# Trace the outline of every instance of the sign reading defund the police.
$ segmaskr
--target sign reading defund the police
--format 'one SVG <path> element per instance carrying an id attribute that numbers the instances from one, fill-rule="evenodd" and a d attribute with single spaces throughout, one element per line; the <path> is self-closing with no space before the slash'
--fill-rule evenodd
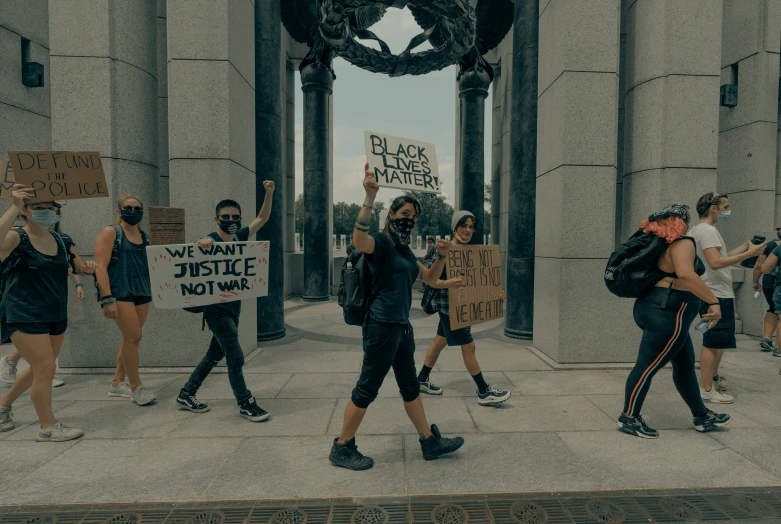
<path id="1" fill-rule="evenodd" d="M 441 193 L 440 182 L 435 148 L 433 144 L 371 132 L 365 130 L 365 144 L 369 170 L 374 173 L 378 184 L 383 187 L 405 190 L 435 193 Z"/>
<path id="2" fill-rule="evenodd" d="M 157 308 L 170 309 L 208 305 L 265 296 L 268 294 L 269 252 L 270 242 L 247 242 L 215 243 L 207 249 L 195 244 L 155 246 L 147 246 L 147 254 L 154 303 Z"/>

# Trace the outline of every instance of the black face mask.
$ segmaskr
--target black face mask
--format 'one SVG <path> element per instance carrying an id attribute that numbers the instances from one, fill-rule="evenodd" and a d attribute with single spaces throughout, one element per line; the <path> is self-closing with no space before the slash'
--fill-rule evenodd
<path id="1" fill-rule="evenodd" d="M 389 223 L 389 233 L 396 244 L 403 245 L 410 245 L 410 235 L 415 226 L 415 220 L 411 218 L 399 218 L 397 219 L 391 219 Z"/>
<path id="2" fill-rule="evenodd" d="M 218 224 L 221 230 L 226 233 L 231 235 L 235 235 L 237 231 L 241 228 L 241 220 L 219 220 Z"/>
<path id="3" fill-rule="evenodd" d="M 123 221 L 127 223 L 132 226 L 136 225 L 142 220 L 143 216 L 143 211 L 127 210 L 122 210 L 120 215 Z"/>

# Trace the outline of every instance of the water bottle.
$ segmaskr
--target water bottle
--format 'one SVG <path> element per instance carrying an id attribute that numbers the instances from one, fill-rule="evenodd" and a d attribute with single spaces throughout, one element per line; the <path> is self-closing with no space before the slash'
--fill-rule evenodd
<path id="1" fill-rule="evenodd" d="M 695 330 L 700 333 L 703 334 L 708 331 L 709 327 L 710 320 L 703 320 L 695 326 Z"/>
<path id="2" fill-rule="evenodd" d="M 760 299 L 762 295 L 762 291 L 760 290 L 758 290 L 754 292 L 752 298 L 756 301 L 760 300 Z"/>

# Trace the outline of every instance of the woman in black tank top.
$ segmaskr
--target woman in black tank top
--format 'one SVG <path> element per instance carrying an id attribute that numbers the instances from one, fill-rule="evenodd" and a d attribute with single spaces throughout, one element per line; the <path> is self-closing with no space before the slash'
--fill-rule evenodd
<path id="1" fill-rule="evenodd" d="M 150 404 L 156 400 L 154 393 L 143 385 L 139 373 L 139 346 L 142 336 L 142 329 L 149 310 L 149 304 L 152 300 L 150 280 L 146 254 L 147 236 L 138 226 L 143 216 L 143 204 L 138 197 L 128 194 L 119 199 L 116 224 L 103 228 L 96 239 L 95 248 L 95 259 L 99 266 L 96 276 L 100 303 L 105 318 L 115 321 L 124 337 L 117 356 L 117 365 L 108 396 L 130 398 L 133 402 L 141 406 Z"/>
<path id="2" fill-rule="evenodd" d="M 10 389 L 0 400 L 0 432 L 13 429 L 11 404 L 28 389 L 42 428 L 35 439 L 43 442 L 72 440 L 83 435 L 83 431 L 56 421 L 51 408 L 52 384 L 56 368 L 56 360 L 62 344 L 67 324 L 67 288 L 69 262 L 64 242 L 58 234 L 48 230 L 59 220 L 57 203 L 51 202 L 29 202 L 34 192 L 18 183 L 13 190 L 11 207 L 0 219 L 0 256 L 3 260 L 4 281 L 0 320 L 0 330 L 3 338 L 9 337 L 31 367 L 19 375 Z M 12 227 L 19 213 L 27 220 L 27 226 L 11 231 Z"/>

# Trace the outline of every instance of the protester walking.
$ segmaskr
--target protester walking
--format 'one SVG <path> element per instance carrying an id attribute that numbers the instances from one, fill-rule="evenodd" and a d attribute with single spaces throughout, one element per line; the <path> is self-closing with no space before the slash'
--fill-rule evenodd
<path id="1" fill-rule="evenodd" d="M 118 203 L 116 223 L 102 229 L 96 240 L 94 257 L 99 266 L 96 274 L 99 302 L 103 310 L 104 317 L 115 322 L 120 330 L 123 338 L 117 357 L 117 364 L 108 395 L 112 397 L 129 398 L 139 406 L 149 405 L 156 400 L 155 394 L 143 385 L 139 373 L 139 347 L 142 337 L 142 331 L 152 300 L 150 279 L 146 251 L 149 241 L 147 235 L 139 226 L 144 214 L 143 202 L 135 195 L 127 194 L 119 199 Z"/>
<path id="2" fill-rule="evenodd" d="M 715 224 L 729 219 L 732 214 L 727 194 L 707 193 L 698 200 L 697 206 L 700 222 L 687 233 L 696 241 L 697 254 L 703 261 L 706 269 L 702 279 L 718 298 L 721 308 L 721 320 L 703 335 L 703 346 L 700 357 L 701 377 L 701 393 L 704 401 L 723 404 L 734 402 L 734 398 L 724 393 L 727 389 L 726 381 L 719 374 L 719 367 L 725 349 L 736 349 L 735 326 L 735 308 L 731 266 L 752 257 L 760 256 L 767 244 L 753 245 L 748 241 L 728 252 L 724 241 Z M 708 311 L 703 304 L 702 314 Z"/>
<path id="3" fill-rule="evenodd" d="M 369 235 L 374 202 L 379 188 L 374 175 L 366 163 L 363 184 L 366 196 L 354 228 L 353 244 L 364 253 L 374 280 L 374 293 L 363 328 L 363 364 L 359 380 L 346 407 L 340 435 L 334 440 L 329 458 L 332 464 L 352 470 L 365 470 L 373 467 L 373 460 L 357 451 L 355 436 L 369 406 L 375 399 L 388 372 L 392 367 L 408 416 L 417 430 L 424 459 L 431 460 L 460 448 L 464 441 L 461 437 L 443 438 L 436 425 L 429 426 L 420 395 L 414 357 L 415 345 L 413 329 L 409 321 L 414 282 L 420 276 L 429 285 L 437 284 L 449 246 L 447 241 L 437 241 L 437 260 L 430 269 L 418 261 L 409 246 L 411 233 L 421 212 L 420 203 L 411 195 L 400 196 L 392 202 L 382 231 Z M 452 284 L 460 286 L 460 279 Z"/>
<path id="4" fill-rule="evenodd" d="M 776 286 L 775 282 L 777 278 L 778 270 L 778 264 L 774 265 L 769 274 L 763 274 L 763 266 L 770 254 L 774 252 L 779 243 L 774 240 L 769 242 L 755 264 L 753 274 L 753 291 L 762 293 L 768 306 L 768 309 L 764 316 L 763 329 L 763 337 L 760 341 L 760 351 L 771 352 L 774 357 L 781 357 L 781 350 L 773 342 L 773 335 L 777 332 L 779 324 L 778 312 L 775 308 L 774 299 L 773 297 Z M 781 241 L 781 227 L 776 229 L 777 238 Z"/>
<path id="5" fill-rule="evenodd" d="M 38 442 L 63 442 L 83 436 L 83 431 L 65 424 L 55 418 L 52 408 L 52 383 L 56 369 L 56 362 L 67 327 L 67 304 L 69 261 L 66 246 L 59 234 L 48 229 L 59 220 L 58 205 L 54 202 L 29 202 L 34 191 L 18 183 L 13 187 L 11 206 L 0 219 L 0 256 L 3 260 L 3 295 L 0 304 L 0 339 L 10 339 L 31 367 L 19 375 L 11 387 L 0 399 L 0 433 L 15 428 L 12 416 L 12 404 L 29 388 L 30 397 L 40 422 L 40 429 L 36 436 Z M 22 228 L 11 229 L 20 212 L 28 223 Z"/>
<path id="6" fill-rule="evenodd" d="M 241 300 L 204 306 L 203 311 L 204 321 L 213 334 L 210 345 L 205 355 L 181 390 L 176 400 L 180 408 L 196 413 L 209 412 L 210 407 L 196 398 L 197 392 L 214 367 L 225 357 L 227 363 L 228 378 L 239 408 L 239 416 L 254 422 L 260 422 L 269 419 L 269 413 L 261 408 L 246 385 L 243 374 L 244 354 L 240 344 L 238 328 L 241 311 Z M 218 230 L 199 240 L 198 244 L 205 249 L 210 248 L 214 242 L 246 242 L 251 238 L 267 223 L 271 213 L 275 186 L 273 181 L 265 181 L 264 186 L 266 191 L 263 205 L 256 218 L 246 227 L 241 227 L 241 208 L 238 202 L 231 200 L 223 200 L 217 204 L 215 211 L 215 220 Z"/>
<path id="7" fill-rule="evenodd" d="M 665 241 L 666 245 L 651 270 L 657 272 L 658 280 L 651 290 L 636 300 L 634 307 L 634 320 L 643 331 L 637 362 L 627 378 L 623 411 L 618 420 L 618 426 L 624 433 L 648 439 L 658 438 L 658 431 L 648 426 L 640 413 L 653 378 L 668 362 L 672 362 L 674 385 L 692 412 L 695 431 L 707 432 L 730 423 L 730 415 L 715 413 L 707 409 L 700 394 L 695 369 L 695 355 L 688 329 L 697 314 L 702 300 L 704 319 L 710 320 L 710 327 L 715 326 L 721 317 L 721 307 L 718 299 L 701 278 L 705 271 L 703 263 L 696 255 L 695 241 L 685 235 L 690 218 L 688 206 L 674 205 L 649 217 L 639 225 L 644 232 L 656 235 Z"/>
<path id="8" fill-rule="evenodd" d="M 97 265 L 93 261 L 86 262 L 80 257 L 75 248 L 76 245 L 70 236 L 60 231 L 59 222 L 49 229 L 51 229 L 60 235 L 66 248 L 66 252 L 70 263 L 69 277 L 74 284 L 76 289 L 76 302 L 81 302 L 85 296 L 84 287 L 80 280 L 78 273 L 83 271 L 93 273 Z M 22 357 L 21 353 L 16 349 L 12 354 L 5 357 L 0 358 L 0 382 L 11 385 L 16 380 L 17 370 L 17 366 Z M 52 387 L 60 387 L 64 385 L 64 381 L 55 377 L 52 383 Z M 59 217 L 60 209 L 59 204 L 54 203 Z M 10 339 L 2 341 L 10 343 Z"/>
<path id="9" fill-rule="evenodd" d="M 471 326 L 452 330 L 450 324 L 449 299 L 449 289 L 445 287 L 437 289 L 432 287 L 423 298 L 424 303 L 428 303 L 431 310 L 436 311 L 439 317 L 439 323 L 436 336 L 428 350 L 424 363 L 418 377 L 421 392 L 433 395 L 441 395 L 444 390 L 432 382 L 430 375 L 433 367 L 436 363 L 442 350 L 447 346 L 460 346 L 465 366 L 477 387 L 478 405 L 497 405 L 510 398 L 511 393 L 485 381 L 475 354 L 476 346 L 471 334 Z M 473 214 L 467 211 L 459 211 L 453 214 L 451 222 L 454 244 L 469 244 L 474 233 L 477 223 Z M 439 281 L 446 281 L 447 277 L 444 266 Z M 503 290 L 499 298 L 504 301 L 506 297 Z"/>

